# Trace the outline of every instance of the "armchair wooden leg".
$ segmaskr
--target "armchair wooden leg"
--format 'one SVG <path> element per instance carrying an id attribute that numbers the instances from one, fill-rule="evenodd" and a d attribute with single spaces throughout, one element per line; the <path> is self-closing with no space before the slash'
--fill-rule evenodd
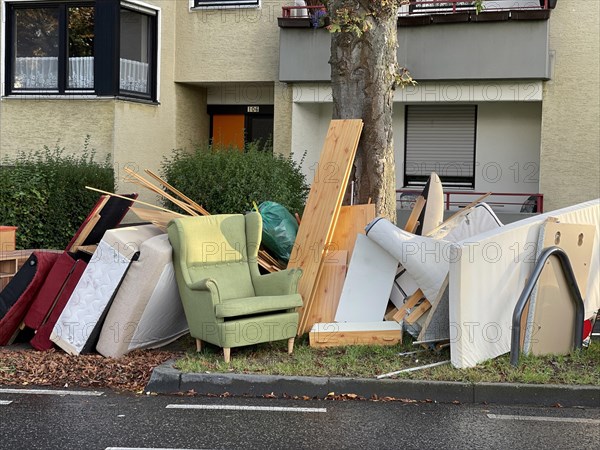
<path id="1" fill-rule="evenodd" d="M 223 348 L 224 359 L 225 363 L 229 363 L 230 362 L 231 348 Z"/>
<path id="2" fill-rule="evenodd" d="M 294 340 L 296 339 L 293 337 L 288 339 L 288 354 L 292 354 L 293 352 Z"/>
<path id="3" fill-rule="evenodd" d="M 197 352 L 200 352 L 202 349 L 202 341 L 200 339 L 196 339 L 196 346 Z"/>

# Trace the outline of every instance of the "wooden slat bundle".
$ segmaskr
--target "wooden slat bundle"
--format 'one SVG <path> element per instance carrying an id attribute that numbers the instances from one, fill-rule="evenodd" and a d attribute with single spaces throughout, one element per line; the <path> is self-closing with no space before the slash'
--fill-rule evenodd
<path id="1" fill-rule="evenodd" d="M 322 267 L 325 254 L 333 235 L 347 185 L 363 125 L 362 120 L 358 119 L 332 120 L 325 141 L 315 176 L 300 225 L 289 263 L 287 268 L 302 268 L 303 275 L 299 283 L 299 292 L 302 296 L 304 304 L 300 311 L 300 324 L 298 330 L 298 335 L 308 331 L 307 326 L 308 318 Z"/>

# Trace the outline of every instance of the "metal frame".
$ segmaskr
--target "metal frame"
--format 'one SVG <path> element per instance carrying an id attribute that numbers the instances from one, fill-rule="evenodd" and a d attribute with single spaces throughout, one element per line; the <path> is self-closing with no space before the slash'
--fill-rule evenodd
<path id="1" fill-rule="evenodd" d="M 514 366 L 518 365 L 520 353 L 521 323 L 521 318 L 525 307 L 528 303 L 533 290 L 544 268 L 546 261 L 552 256 L 557 256 L 571 292 L 571 298 L 574 303 L 575 309 L 574 349 L 582 349 L 584 313 L 584 303 L 568 256 L 562 248 L 555 246 L 544 248 L 535 265 L 532 273 L 518 300 L 513 313 L 511 339 L 510 363 Z"/>

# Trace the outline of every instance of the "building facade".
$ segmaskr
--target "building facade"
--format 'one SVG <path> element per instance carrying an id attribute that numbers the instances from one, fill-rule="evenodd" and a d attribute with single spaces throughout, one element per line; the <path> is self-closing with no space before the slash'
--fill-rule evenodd
<path id="1" fill-rule="evenodd" d="M 0 120 L 0 157 L 59 143 L 69 151 L 81 148 L 86 137 L 101 156 L 110 154 L 118 175 L 123 167 L 158 169 L 163 157 L 175 148 L 186 148 L 208 141 L 241 147 L 246 141 L 273 138 L 274 151 L 303 159 L 303 170 L 311 180 L 332 112 L 329 64 L 330 37 L 326 29 L 313 27 L 315 10 L 294 10 L 286 19 L 281 8 L 293 2 L 258 0 L 126 0 L 65 1 L 3 0 Z M 600 196 L 599 129 L 599 1 L 559 0 L 551 11 L 543 0 L 511 1 L 489 1 L 481 15 L 442 4 L 431 10 L 415 3 L 400 10 L 398 32 L 400 64 L 408 68 L 419 84 L 396 92 L 394 107 L 394 137 L 398 188 L 418 188 L 429 171 L 438 171 L 449 189 L 471 192 L 544 193 L 546 210 Z M 134 189 L 119 179 L 119 191 Z"/>

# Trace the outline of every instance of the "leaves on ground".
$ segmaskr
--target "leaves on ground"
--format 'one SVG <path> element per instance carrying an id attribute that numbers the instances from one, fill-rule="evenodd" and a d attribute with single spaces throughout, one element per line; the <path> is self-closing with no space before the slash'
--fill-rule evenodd
<path id="1" fill-rule="evenodd" d="M 4 348 L 0 348 L 0 385 L 26 386 L 28 385 L 62 387 L 108 388 L 125 391 L 142 392 L 149 380 L 152 370 L 157 366 L 170 359 L 181 357 L 183 353 L 170 351 L 144 350 L 137 350 L 117 359 L 104 357 L 97 354 L 82 355 L 76 356 L 66 354 L 58 350 L 53 350 L 41 352 L 30 349 L 16 350 Z"/>

